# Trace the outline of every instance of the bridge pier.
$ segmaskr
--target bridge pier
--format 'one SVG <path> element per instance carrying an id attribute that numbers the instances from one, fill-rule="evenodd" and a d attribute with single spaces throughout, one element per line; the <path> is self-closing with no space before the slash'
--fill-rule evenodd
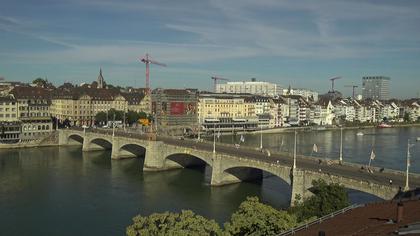
<path id="1" fill-rule="evenodd" d="M 112 142 L 112 148 L 111 155 L 111 159 L 117 160 L 119 159 L 132 158 L 136 157 L 136 155 L 132 153 L 121 149 L 124 143 L 124 141 L 119 138 L 113 137 Z"/>
<path id="2" fill-rule="evenodd" d="M 222 158 L 221 155 L 213 154 L 213 158 L 212 156 L 213 162 L 212 171 L 211 182 L 211 186 L 219 186 L 241 182 L 241 179 L 238 178 L 233 175 L 229 174 L 224 171 Z"/>
<path id="3" fill-rule="evenodd" d="M 167 146 L 161 141 L 150 141 L 148 146 L 147 147 L 146 151 L 144 164 L 143 169 L 143 171 L 160 171 L 172 169 L 183 168 L 182 166 L 175 162 L 170 160 L 165 159 L 168 155 L 169 151 Z"/>

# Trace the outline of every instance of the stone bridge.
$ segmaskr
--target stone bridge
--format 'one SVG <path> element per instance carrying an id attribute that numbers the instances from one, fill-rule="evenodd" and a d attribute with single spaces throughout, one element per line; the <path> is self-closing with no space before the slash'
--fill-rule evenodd
<path id="1" fill-rule="evenodd" d="M 362 172 L 354 166 L 340 165 L 321 165 L 314 159 L 299 157 L 297 168 L 292 170 L 292 161 L 290 157 L 278 154 L 272 154 L 269 158 L 266 154 L 250 149 L 237 149 L 231 146 L 223 145 L 216 146 L 217 151 L 213 153 L 212 143 L 199 142 L 160 137 L 154 139 L 144 135 L 122 133 L 112 134 L 100 132 L 87 132 L 68 129 L 59 131 L 59 145 L 82 145 L 82 151 L 89 151 L 111 149 L 111 159 L 118 159 L 139 156 L 145 156 L 143 171 L 160 171 L 197 165 L 206 164 L 212 168 L 211 185 L 218 186 L 262 178 L 264 171 L 280 178 L 290 185 L 292 190 L 291 203 L 293 204 L 297 196 L 305 198 L 311 195 L 312 180 L 322 179 L 329 183 L 338 183 L 347 188 L 365 192 L 379 197 L 383 199 L 392 199 L 399 190 L 398 185 L 403 186 L 404 176 L 399 173 L 373 173 Z M 420 179 L 417 175 L 414 179 L 415 186 L 419 186 Z M 393 179 L 393 185 L 389 184 L 389 178 Z"/>

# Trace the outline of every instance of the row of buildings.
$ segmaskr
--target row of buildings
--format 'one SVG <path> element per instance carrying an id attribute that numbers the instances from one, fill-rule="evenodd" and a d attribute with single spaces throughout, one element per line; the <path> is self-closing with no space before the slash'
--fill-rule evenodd
<path id="1" fill-rule="evenodd" d="M 303 125 L 325 125 L 340 124 L 346 122 L 379 122 L 383 120 L 400 121 L 404 119 L 414 121 L 418 120 L 420 115 L 420 100 L 414 99 L 404 101 L 371 99 L 360 100 L 321 95 L 309 90 L 288 88 L 280 91 L 278 87 L 267 82 L 259 82 L 255 81 L 231 83 L 227 86 L 217 85 L 217 93 L 207 92 L 201 92 L 196 89 L 156 89 L 150 92 L 144 89 L 118 88 L 106 85 L 101 70 L 98 79 L 92 83 L 79 86 L 66 83 L 57 88 L 45 87 L 8 82 L 0 84 L 0 90 L 2 94 L 0 98 L 0 141 L 6 142 L 35 139 L 45 135 L 52 131 L 56 125 L 52 121 L 62 122 L 65 120 L 72 125 L 81 126 L 95 126 L 95 116 L 100 112 L 106 112 L 111 110 L 143 112 L 154 115 L 153 128 L 159 132 L 174 134 L 189 132 L 220 130 L 230 132 Z M 379 78 L 370 78 L 375 81 Z"/>

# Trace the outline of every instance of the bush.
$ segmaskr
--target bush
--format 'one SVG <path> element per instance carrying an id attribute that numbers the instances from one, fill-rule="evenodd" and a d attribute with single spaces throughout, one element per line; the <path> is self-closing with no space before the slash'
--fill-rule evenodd
<path id="1" fill-rule="evenodd" d="M 182 236 L 195 235 L 221 235 L 222 231 L 219 225 L 213 220 L 209 220 L 188 210 L 184 210 L 180 213 L 170 213 L 168 212 L 151 214 L 150 216 L 143 216 L 139 215 L 133 218 L 133 224 L 127 227 L 126 232 L 127 236 L 168 235 L 178 235 Z"/>

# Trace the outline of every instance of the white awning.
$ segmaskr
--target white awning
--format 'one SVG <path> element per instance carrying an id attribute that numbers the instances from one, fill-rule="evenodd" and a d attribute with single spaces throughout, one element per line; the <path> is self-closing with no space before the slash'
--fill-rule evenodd
<path id="1" fill-rule="evenodd" d="M 213 119 L 209 118 L 208 120 L 207 118 L 203 120 L 206 122 L 218 122 L 221 120 L 217 119 Z"/>

